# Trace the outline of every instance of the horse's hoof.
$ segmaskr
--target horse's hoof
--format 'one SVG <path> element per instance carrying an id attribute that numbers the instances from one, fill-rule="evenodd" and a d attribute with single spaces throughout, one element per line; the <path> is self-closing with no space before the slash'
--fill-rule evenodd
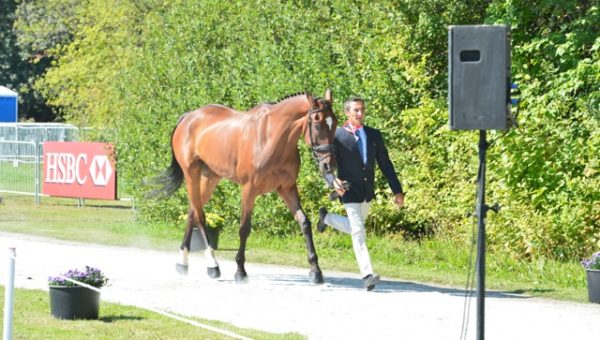
<path id="1" fill-rule="evenodd" d="M 207 267 L 207 273 L 209 277 L 215 279 L 220 277 L 221 275 L 220 268 L 218 267 Z"/>
<path id="2" fill-rule="evenodd" d="M 248 281 L 248 277 L 246 273 L 242 273 L 236 272 L 235 277 L 236 284 L 237 283 L 247 283 Z"/>
<path id="3" fill-rule="evenodd" d="M 309 274 L 309 281 L 314 284 L 323 284 L 324 282 L 324 280 L 323 275 L 321 271 L 316 272 L 314 271 L 310 271 Z"/>
<path id="4" fill-rule="evenodd" d="M 181 274 L 182 275 L 187 275 L 188 273 L 188 265 L 184 265 L 179 263 L 176 263 L 176 269 L 177 273 Z"/>

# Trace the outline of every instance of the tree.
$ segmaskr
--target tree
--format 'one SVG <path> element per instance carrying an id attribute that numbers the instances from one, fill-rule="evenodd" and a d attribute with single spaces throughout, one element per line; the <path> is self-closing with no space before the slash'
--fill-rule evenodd
<path id="1" fill-rule="evenodd" d="M 597 248 L 600 243 L 600 144 L 600 89 L 598 85 L 600 74 L 600 10 L 594 1 L 515 1 L 495 2 L 490 9 L 489 21 L 512 25 L 513 53 L 513 80 L 520 85 L 522 96 L 521 113 L 519 119 L 520 128 L 513 130 L 498 142 L 490 157 L 492 167 L 497 169 L 494 178 L 498 184 L 493 186 L 497 197 L 511 204 L 511 208 L 497 216 L 496 227 L 489 233 L 494 245 L 530 256 L 550 256 L 560 259 L 580 256 Z"/>
<path id="2" fill-rule="evenodd" d="M 2 47 L 0 50 L 0 84 L 8 87 L 19 93 L 19 113 L 20 119 L 33 119 L 39 121 L 49 121 L 53 120 L 55 116 L 51 109 L 47 106 L 43 97 L 31 87 L 35 78 L 43 73 L 48 64 L 46 61 L 35 61 L 24 55 L 18 41 L 18 36 L 17 31 L 13 28 L 16 18 L 17 3 L 12 0 L 2 0 L 0 7 L 0 44 Z"/>
<path id="3" fill-rule="evenodd" d="M 30 54 L 40 49 L 56 60 L 35 86 L 66 120 L 84 125 L 118 127 L 119 173 L 129 192 L 142 199 L 147 188 L 143 179 L 157 174 L 169 163 L 169 136 L 180 115 L 208 103 L 219 103 L 241 110 L 300 91 L 319 93 L 330 86 L 333 90 L 336 112 L 341 112 L 341 101 L 351 95 L 363 95 L 369 104 L 369 125 L 383 128 L 392 158 L 409 193 L 405 209 L 400 213 L 382 197 L 370 222 L 379 233 L 400 233 L 418 236 L 440 234 L 462 240 L 471 231 L 465 213 L 473 209 L 477 160 L 476 134 L 450 132 L 447 125 L 447 25 L 500 23 L 512 26 L 512 79 L 520 85 L 522 96 L 520 127 L 507 133 L 491 132 L 489 138 L 495 141 L 489 152 L 489 202 L 498 202 L 505 207 L 499 215 L 490 215 L 489 231 L 490 247 L 519 256 L 569 258 L 588 252 L 600 242 L 600 196 L 599 77 L 600 23 L 597 5 L 592 1 L 466 1 L 462 0 L 354 1 L 335 0 L 270 2 L 254 2 L 129 0 L 112 2 L 89 0 L 72 5 L 74 11 L 62 18 L 66 31 L 59 25 L 50 25 L 51 35 L 32 35 L 42 30 L 44 20 L 31 16 L 22 43 Z M 270 233 L 284 235 L 297 230 L 284 205 L 273 195 L 261 199 L 257 205 L 257 226 Z M 301 145 L 303 161 L 299 182 L 308 214 L 327 199 L 309 154 Z M 143 218 L 174 221 L 187 210 L 187 200 L 182 190 L 167 202 L 140 201 Z M 229 224 L 236 224 L 239 201 L 235 186 L 223 185 L 216 190 L 213 211 L 225 217 Z M 40 6 L 60 6 L 60 0 L 35 3 Z M 384 178 L 377 178 L 378 187 L 385 188 Z"/>

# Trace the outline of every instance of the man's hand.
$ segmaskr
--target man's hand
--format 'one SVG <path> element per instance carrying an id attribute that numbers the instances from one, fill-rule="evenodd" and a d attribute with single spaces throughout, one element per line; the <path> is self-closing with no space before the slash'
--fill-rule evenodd
<path id="1" fill-rule="evenodd" d="M 341 180 L 339 178 L 335 178 L 333 182 L 333 185 L 334 189 L 340 198 L 341 197 L 345 194 L 345 193 L 347 189 L 347 184 L 346 184 Z"/>
<path id="2" fill-rule="evenodd" d="M 402 193 L 397 193 L 395 196 L 394 202 L 399 208 L 403 206 L 404 202 L 404 194 Z"/>

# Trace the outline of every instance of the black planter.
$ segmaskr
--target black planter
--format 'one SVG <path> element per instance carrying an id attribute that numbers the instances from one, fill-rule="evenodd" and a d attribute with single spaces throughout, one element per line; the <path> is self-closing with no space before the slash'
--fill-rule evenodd
<path id="1" fill-rule="evenodd" d="M 55 318 L 72 320 L 77 319 L 98 319 L 100 298 L 100 293 L 91 289 L 83 287 L 49 287 L 51 313 Z"/>
<path id="2" fill-rule="evenodd" d="M 587 284 L 589 301 L 593 303 L 600 303 L 600 270 L 586 269 Z"/>
<path id="3" fill-rule="evenodd" d="M 195 227 L 192 232 L 192 235 L 190 247 L 190 251 L 204 251 L 207 247 L 201 235 L 200 231 Z M 213 250 L 218 250 L 218 245 L 220 229 L 218 228 L 212 228 L 208 227 L 210 228 L 205 228 L 206 235 L 209 243 Z"/>

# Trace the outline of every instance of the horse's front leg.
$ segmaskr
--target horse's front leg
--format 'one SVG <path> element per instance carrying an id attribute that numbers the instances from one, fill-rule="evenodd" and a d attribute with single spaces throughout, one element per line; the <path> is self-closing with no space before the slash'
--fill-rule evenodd
<path id="1" fill-rule="evenodd" d="M 247 240 L 251 231 L 251 220 L 253 208 L 255 203 L 256 195 L 250 186 L 245 186 L 242 191 L 242 214 L 239 235 L 240 239 L 240 243 L 237 254 L 235 259 L 237 264 L 237 270 L 235 274 L 235 281 L 239 283 L 247 282 L 247 274 L 245 268 L 245 252 Z"/>
<path id="2" fill-rule="evenodd" d="M 309 282 L 316 284 L 322 284 L 324 281 L 322 272 L 318 264 L 318 258 L 314 244 L 312 234 L 311 224 L 301 207 L 297 187 L 295 184 L 290 188 L 279 188 L 278 192 L 287 205 L 294 218 L 299 224 L 305 240 L 309 264 L 311 265 L 311 269 L 309 273 Z"/>
<path id="3" fill-rule="evenodd" d="M 245 269 L 245 252 L 247 240 L 249 236 L 251 229 L 251 212 L 247 212 L 243 214 L 241 225 L 239 230 L 240 244 L 235 258 L 237 265 L 237 270 L 235 274 L 235 281 L 239 283 L 247 282 L 247 273 Z"/>

